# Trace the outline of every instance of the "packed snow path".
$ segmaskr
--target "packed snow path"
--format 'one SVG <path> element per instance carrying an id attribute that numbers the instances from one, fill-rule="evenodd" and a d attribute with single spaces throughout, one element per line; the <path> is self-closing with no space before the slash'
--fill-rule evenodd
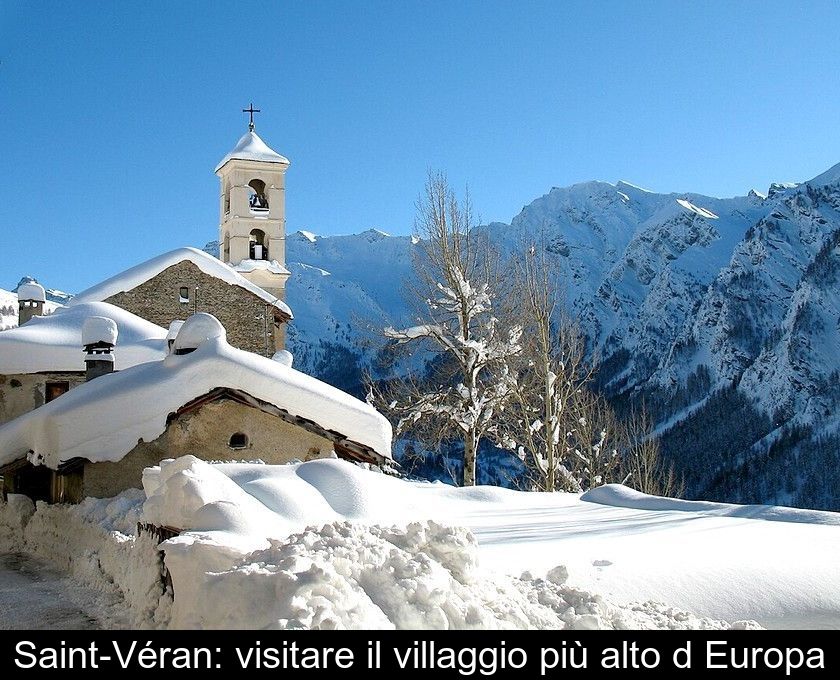
<path id="1" fill-rule="evenodd" d="M 0 629 L 34 629 L 49 630 L 96 629 L 101 627 L 99 622 L 74 601 L 85 594 L 80 587 L 68 578 L 52 571 L 43 563 L 32 556 L 19 553 L 1 553 L 0 558 L 0 611 L 4 612 L 0 620 Z M 73 597 L 68 593 L 73 589 Z"/>

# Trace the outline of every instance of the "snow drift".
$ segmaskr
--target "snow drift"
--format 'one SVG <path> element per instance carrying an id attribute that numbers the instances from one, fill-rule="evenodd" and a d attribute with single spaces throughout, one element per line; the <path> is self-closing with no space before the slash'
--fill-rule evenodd
<path id="1" fill-rule="evenodd" d="M 79 506 L 30 505 L 16 497 L 0 507 L 0 550 L 27 550 L 45 558 L 103 592 L 117 611 L 119 601 L 131 615 L 121 625 L 171 627 L 348 628 L 713 628 L 754 625 L 827 627 L 840 623 L 840 527 L 837 514 L 774 508 L 749 508 L 655 498 L 612 485 L 584 495 L 523 493 L 492 487 L 456 488 L 437 483 L 407 481 L 337 459 L 277 466 L 239 463 L 209 463 L 187 455 L 144 471 L 144 494 L 129 492 L 108 500 L 89 499 Z M 161 544 L 175 596 L 162 588 L 154 541 L 130 535 L 137 521 L 172 528 L 179 534 Z"/>
<path id="2" fill-rule="evenodd" d="M 411 484 L 335 460 L 284 466 L 210 464 L 188 456 L 146 470 L 144 517 L 149 522 L 185 530 L 162 544 L 175 593 L 170 624 L 180 628 L 520 628 L 719 628 L 725 624 L 656 605 L 617 607 L 599 597 L 566 584 L 566 569 L 559 565 L 540 578 L 527 573 L 515 578 L 481 567 L 479 545 L 471 531 L 426 520 L 387 526 L 368 523 L 375 517 L 397 519 L 418 512 L 410 499 Z M 409 492 L 408 505 L 394 505 L 394 495 Z"/>

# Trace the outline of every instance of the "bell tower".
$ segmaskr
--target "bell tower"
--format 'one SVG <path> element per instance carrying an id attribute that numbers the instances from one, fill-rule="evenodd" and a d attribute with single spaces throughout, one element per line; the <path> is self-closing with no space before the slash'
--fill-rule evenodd
<path id="1" fill-rule="evenodd" d="M 285 173 L 290 164 L 289 160 L 273 150 L 256 134 L 253 115 L 260 111 L 252 105 L 242 111 L 250 115 L 248 131 L 216 167 L 215 172 L 220 180 L 220 206 L 219 257 L 252 282 L 282 300 L 285 296 L 285 284 L 290 272 L 285 267 Z"/>

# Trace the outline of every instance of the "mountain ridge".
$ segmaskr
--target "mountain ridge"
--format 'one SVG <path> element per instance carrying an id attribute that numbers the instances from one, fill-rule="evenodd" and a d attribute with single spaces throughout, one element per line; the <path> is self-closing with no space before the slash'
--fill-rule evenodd
<path id="1" fill-rule="evenodd" d="M 525 205 L 509 223 L 496 222 L 480 226 L 502 256 L 515 256 L 527 244 L 540 243 L 565 295 L 567 310 L 576 318 L 600 362 L 598 384 L 620 411 L 647 405 L 667 456 L 687 478 L 689 496 L 739 502 L 772 502 L 840 510 L 840 415 L 840 292 L 840 168 L 838 164 L 805 182 L 772 183 L 765 195 L 753 189 L 743 196 L 718 198 L 690 192 L 657 193 L 628 182 L 589 181 L 552 189 Z M 354 235 L 324 236 L 301 230 L 287 235 L 288 301 L 296 316 L 287 337 L 297 367 L 360 396 L 364 371 L 377 372 L 385 325 L 411 325 L 418 320 L 402 290 L 413 281 L 412 257 L 418 239 L 371 229 Z M 423 356 L 414 356 L 409 368 L 422 368 Z M 217 256 L 218 242 L 210 242 L 204 249 Z"/>

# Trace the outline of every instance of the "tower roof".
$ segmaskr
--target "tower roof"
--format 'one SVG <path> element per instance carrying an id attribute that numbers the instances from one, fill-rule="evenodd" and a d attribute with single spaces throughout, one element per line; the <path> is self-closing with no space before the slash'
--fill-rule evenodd
<path id="1" fill-rule="evenodd" d="M 288 166 L 290 161 L 270 148 L 253 130 L 250 130 L 242 136 L 234 148 L 221 161 L 215 168 L 216 173 L 230 160 L 247 160 L 283 164 Z"/>

